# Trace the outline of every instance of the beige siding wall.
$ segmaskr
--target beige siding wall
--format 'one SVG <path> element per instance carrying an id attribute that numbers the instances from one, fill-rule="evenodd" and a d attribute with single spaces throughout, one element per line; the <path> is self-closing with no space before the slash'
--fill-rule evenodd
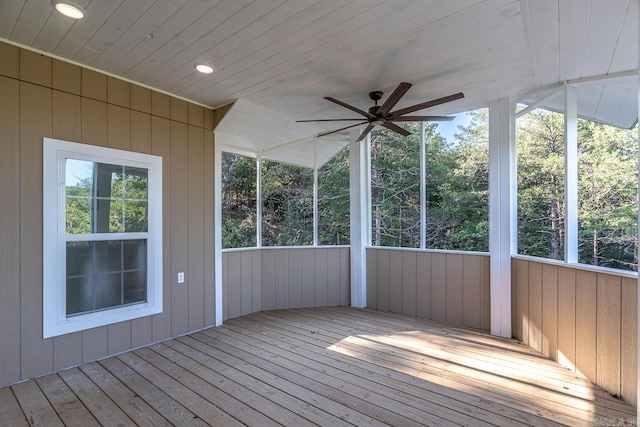
<path id="1" fill-rule="evenodd" d="M 637 278 L 629 274 L 608 272 L 529 259 L 516 258 L 512 262 L 513 271 L 512 290 L 513 334 L 516 338 L 574 371 L 579 371 L 609 392 L 620 396 L 629 403 L 636 404 L 637 392 L 636 385 L 637 355 Z"/>
<path id="2" fill-rule="evenodd" d="M 88 70 L 0 42 L 0 203 L 0 361 L 0 386 L 68 367 L 214 324 L 213 253 L 213 123 L 224 112 L 216 112 Z M 42 137 L 48 137 L 163 156 L 164 313 L 157 315 L 43 340 L 42 335 Z M 187 283 L 179 286 L 175 280 L 178 270 L 186 273 Z"/>
<path id="3" fill-rule="evenodd" d="M 367 248 L 367 306 L 377 310 L 395 312 L 490 331 L 490 308 L 489 255 L 482 254 L 440 251 L 383 248 Z"/>
<path id="4" fill-rule="evenodd" d="M 326 306 L 350 305 L 350 251 L 348 247 L 307 247 L 287 248 L 273 248 L 224 250 L 222 259 L 223 289 L 223 316 L 225 320 L 263 310 Z"/>

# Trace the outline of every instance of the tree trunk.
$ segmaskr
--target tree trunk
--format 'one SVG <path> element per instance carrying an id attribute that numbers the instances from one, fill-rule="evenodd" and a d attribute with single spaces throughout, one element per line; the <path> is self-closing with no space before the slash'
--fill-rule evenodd
<path id="1" fill-rule="evenodd" d="M 381 228 L 380 210 L 379 205 L 375 205 L 375 213 L 374 217 L 375 223 L 375 239 L 374 246 L 380 246 L 380 226 Z"/>
<path id="2" fill-rule="evenodd" d="M 560 237 L 559 223 L 558 212 L 558 204 L 556 199 L 552 197 L 551 204 L 551 259 L 558 259 L 559 255 Z"/>
<path id="3" fill-rule="evenodd" d="M 596 266 L 599 265 L 598 252 L 598 235 L 597 230 L 593 230 L 593 239 L 592 260 L 592 265 Z"/>

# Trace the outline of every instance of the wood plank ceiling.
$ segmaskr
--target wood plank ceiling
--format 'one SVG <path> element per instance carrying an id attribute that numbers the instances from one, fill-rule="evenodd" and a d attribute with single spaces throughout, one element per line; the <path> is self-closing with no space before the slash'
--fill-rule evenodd
<path id="1" fill-rule="evenodd" d="M 466 98 L 426 110 L 424 114 L 451 114 L 486 106 L 490 100 L 508 96 L 518 99 L 567 80 L 632 71 L 638 68 L 638 0 L 213 0 L 75 0 L 87 10 L 86 18 L 76 22 L 55 12 L 49 0 L 5 0 L 0 3 L 0 38 L 133 81 L 213 108 L 243 99 L 294 119 L 346 117 L 347 111 L 323 99 L 327 95 L 366 108 L 371 105 L 367 92 L 380 89 L 388 95 L 401 80 L 415 84 L 400 103 L 401 107 L 462 91 Z M 601 86 L 584 102 L 595 116 L 624 117 L 620 124 L 630 126 L 637 116 L 637 75 L 609 93 Z M 218 70 L 209 76 L 196 73 L 193 66 L 197 61 L 211 64 Z"/>

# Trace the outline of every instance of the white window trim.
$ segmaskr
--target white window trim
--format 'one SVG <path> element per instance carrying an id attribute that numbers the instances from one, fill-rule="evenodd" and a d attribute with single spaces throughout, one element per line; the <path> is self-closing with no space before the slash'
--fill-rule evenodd
<path id="1" fill-rule="evenodd" d="M 162 289 L 162 158 L 157 156 L 58 140 L 44 137 L 43 142 L 43 338 L 47 338 L 156 314 L 161 313 L 163 308 Z M 92 235 L 92 240 L 100 240 L 139 237 L 147 240 L 147 301 L 143 303 L 133 304 L 71 317 L 66 317 L 66 240 L 65 199 L 65 161 L 68 158 L 143 168 L 148 170 L 148 231 L 143 233 L 103 233 Z"/>

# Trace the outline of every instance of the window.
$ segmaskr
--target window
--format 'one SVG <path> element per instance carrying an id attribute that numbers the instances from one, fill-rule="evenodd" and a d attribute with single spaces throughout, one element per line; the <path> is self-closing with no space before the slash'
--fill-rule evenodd
<path id="1" fill-rule="evenodd" d="M 45 338 L 159 313 L 162 309 L 162 161 L 160 157 L 44 138 L 43 184 L 44 234 L 43 330 Z"/>

